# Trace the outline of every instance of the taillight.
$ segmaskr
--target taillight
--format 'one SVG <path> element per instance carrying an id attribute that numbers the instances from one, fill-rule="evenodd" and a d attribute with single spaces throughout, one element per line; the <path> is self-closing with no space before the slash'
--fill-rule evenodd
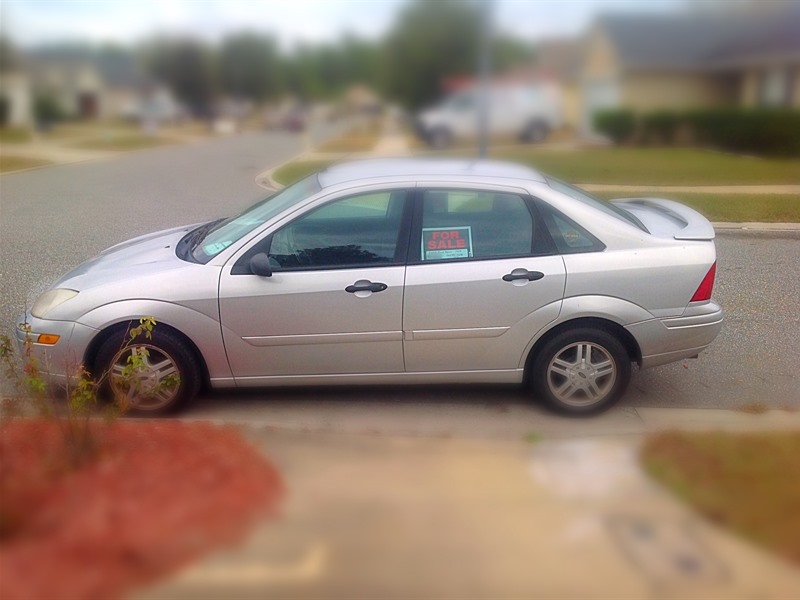
<path id="1" fill-rule="evenodd" d="M 691 302 L 703 301 L 707 301 L 711 299 L 712 292 L 715 279 L 716 267 L 716 260 L 705 276 L 691 299 Z"/>

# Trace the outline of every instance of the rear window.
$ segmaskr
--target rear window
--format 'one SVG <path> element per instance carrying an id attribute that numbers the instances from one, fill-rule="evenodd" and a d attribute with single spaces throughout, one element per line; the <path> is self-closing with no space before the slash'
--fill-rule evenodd
<path id="1" fill-rule="evenodd" d="M 545 178 L 550 187 L 582 203 L 593 207 L 607 214 L 615 217 L 637 227 L 643 231 L 650 233 L 640 220 L 630 213 L 606 201 L 595 197 L 583 190 L 577 187 L 547 175 Z"/>

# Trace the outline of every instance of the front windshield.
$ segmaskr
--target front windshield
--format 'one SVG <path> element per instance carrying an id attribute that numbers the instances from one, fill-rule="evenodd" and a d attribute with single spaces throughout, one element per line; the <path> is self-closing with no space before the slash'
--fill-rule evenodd
<path id="1" fill-rule="evenodd" d="M 632 224 L 646 232 L 646 227 L 633 215 L 609 202 L 599 199 L 578 187 L 549 176 L 544 177 L 548 184 L 554 189 L 569 196 L 574 199 L 596 208 L 608 214 Z"/>
<path id="2" fill-rule="evenodd" d="M 316 193 L 321 189 L 316 175 L 313 175 L 281 190 L 252 206 L 239 215 L 220 221 L 196 241 L 191 251 L 194 259 L 201 263 L 206 263 L 220 252 L 287 208 L 296 203 Z"/>

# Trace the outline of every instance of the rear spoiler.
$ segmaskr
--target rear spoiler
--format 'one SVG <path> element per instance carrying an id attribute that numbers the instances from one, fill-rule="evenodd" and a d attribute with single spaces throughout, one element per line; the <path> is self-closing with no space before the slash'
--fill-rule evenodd
<path id="1" fill-rule="evenodd" d="M 621 208 L 627 208 L 623 205 L 631 205 L 649 208 L 661 212 L 683 226 L 672 236 L 677 240 L 714 240 L 715 232 L 711 223 L 700 213 L 680 203 L 666 199 L 652 198 L 636 198 L 634 199 L 626 199 L 612 200 L 611 202 Z"/>

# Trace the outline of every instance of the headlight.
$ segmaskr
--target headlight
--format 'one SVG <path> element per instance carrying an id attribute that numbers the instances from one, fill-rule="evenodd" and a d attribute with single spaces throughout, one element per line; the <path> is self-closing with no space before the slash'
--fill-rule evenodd
<path id="1" fill-rule="evenodd" d="M 56 288 L 47 291 L 40 295 L 34 304 L 31 310 L 31 314 L 35 317 L 40 318 L 45 318 L 50 311 L 68 300 L 78 295 L 78 291 L 70 289 L 60 288 Z"/>

